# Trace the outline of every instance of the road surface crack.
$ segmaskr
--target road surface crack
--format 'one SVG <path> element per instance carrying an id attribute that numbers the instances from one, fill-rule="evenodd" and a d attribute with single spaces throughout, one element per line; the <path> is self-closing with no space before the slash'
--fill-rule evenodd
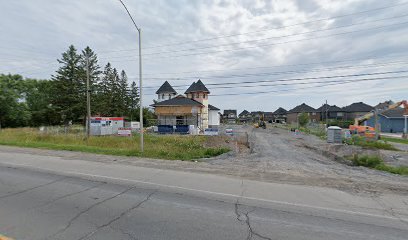
<path id="1" fill-rule="evenodd" d="M 66 226 L 55 233 L 48 237 L 46 238 L 49 239 L 55 239 L 56 236 L 62 233 L 63 233 L 72 226 L 73 223 L 81 216 L 95 207 L 104 203 L 121 195 L 135 188 L 136 187 L 130 187 L 119 193 L 111 197 L 107 198 L 92 205 L 81 211 L 72 218 L 69 221 Z"/>
<path id="2" fill-rule="evenodd" d="M 262 239 L 268 240 L 272 240 L 271 238 L 264 236 L 254 231 L 253 227 L 251 224 L 249 214 L 255 210 L 253 210 L 244 212 L 240 211 L 239 207 L 240 205 L 237 200 L 237 202 L 235 204 L 235 211 L 236 217 L 238 221 L 247 225 L 248 229 L 248 234 L 246 240 L 250 240 L 254 238 L 252 237 L 255 236 Z"/>
<path id="3" fill-rule="evenodd" d="M 79 191 L 64 195 L 57 198 L 53 199 L 50 201 L 44 203 L 44 204 L 34 207 L 30 209 L 28 211 L 38 209 L 46 206 L 62 199 L 72 196 L 88 191 L 99 187 L 107 183 L 101 183 L 96 185 L 95 185 L 84 189 Z"/>
<path id="4" fill-rule="evenodd" d="M 400 217 L 394 210 L 395 209 L 391 207 L 387 207 L 387 205 L 377 197 L 373 196 L 374 197 L 371 197 L 374 201 L 378 203 L 381 207 L 383 207 L 384 212 L 392 216 L 393 217 L 397 218 L 400 222 L 408 225 L 408 221 L 405 220 Z"/>
<path id="5" fill-rule="evenodd" d="M 151 199 L 151 197 L 158 191 L 156 190 L 148 195 L 145 199 L 128 209 L 124 211 L 119 215 L 108 222 L 104 224 L 97 227 L 96 230 L 93 231 L 78 239 L 79 240 L 83 240 L 90 237 L 100 230 L 106 227 L 111 227 L 112 229 L 112 224 L 120 219 L 132 211 L 138 208 L 143 204 Z M 132 234 L 124 231 L 123 229 L 119 228 L 118 228 L 120 232 L 131 237 L 133 238 L 131 239 L 136 239 Z"/>
<path id="6" fill-rule="evenodd" d="M 37 186 L 26 189 L 16 192 L 12 193 L 2 196 L 0 196 L 0 199 L 3 199 L 9 197 L 18 195 L 26 192 L 40 188 L 46 186 L 50 185 L 63 180 L 69 177 L 63 177 L 58 179 L 57 179 L 50 182 L 44 184 L 38 185 Z"/>

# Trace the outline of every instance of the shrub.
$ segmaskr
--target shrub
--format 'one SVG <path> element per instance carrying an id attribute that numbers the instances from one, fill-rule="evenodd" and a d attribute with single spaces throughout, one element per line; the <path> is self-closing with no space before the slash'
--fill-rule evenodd
<path id="1" fill-rule="evenodd" d="M 368 156 L 370 155 L 365 155 L 361 156 L 357 155 L 354 155 L 351 160 L 355 166 L 362 166 L 382 171 L 384 171 L 395 174 L 404 175 L 408 175 L 408 167 L 404 166 L 395 167 L 393 166 L 386 165 L 381 157 L 374 155 Z"/>
<path id="2" fill-rule="evenodd" d="M 301 113 L 298 117 L 298 119 L 299 125 L 303 127 L 307 125 L 305 124 L 308 124 L 310 119 L 308 114 L 303 112 L 304 113 Z"/>
<path id="3" fill-rule="evenodd" d="M 397 151 L 399 150 L 392 145 L 387 142 L 381 141 L 369 140 L 364 137 L 356 135 L 355 135 L 351 137 L 353 138 L 347 139 L 344 142 L 347 144 L 351 145 L 355 145 L 369 148 L 376 149 L 380 149 Z"/>

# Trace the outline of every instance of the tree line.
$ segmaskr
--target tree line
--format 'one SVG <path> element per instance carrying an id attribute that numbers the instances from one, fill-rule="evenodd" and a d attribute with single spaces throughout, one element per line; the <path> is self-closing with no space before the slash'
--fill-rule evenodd
<path id="1" fill-rule="evenodd" d="M 89 72 L 91 103 L 91 114 L 99 116 L 122 116 L 129 120 L 139 120 L 139 89 L 134 81 L 128 86 L 128 78 L 124 70 L 120 71 L 108 63 L 101 70 L 96 53 L 89 46 L 79 52 L 72 44 L 62 55 L 58 62 L 60 66 L 50 80 L 41 80 L 24 78 L 20 75 L 0 74 L 0 127 L 16 127 L 50 125 L 66 125 L 78 123 L 85 124 L 86 119 L 87 67 Z M 144 111 L 144 122 L 154 117 L 147 107 Z"/>

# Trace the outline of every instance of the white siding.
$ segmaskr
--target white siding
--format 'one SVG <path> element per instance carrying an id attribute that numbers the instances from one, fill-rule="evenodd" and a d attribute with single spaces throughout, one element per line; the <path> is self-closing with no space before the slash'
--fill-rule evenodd
<path id="1" fill-rule="evenodd" d="M 219 126 L 220 124 L 220 117 L 217 110 L 209 110 L 209 121 L 208 125 L 211 126 Z"/>

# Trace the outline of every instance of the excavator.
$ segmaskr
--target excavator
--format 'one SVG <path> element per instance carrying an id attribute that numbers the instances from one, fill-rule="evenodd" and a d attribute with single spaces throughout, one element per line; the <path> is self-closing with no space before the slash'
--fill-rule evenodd
<path id="1" fill-rule="evenodd" d="M 375 138 L 376 134 L 376 129 L 372 127 L 368 126 L 361 126 L 360 124 L 365 121 L 369 119 L 377 114 L 379 114 L 383 113 L 392 109 L 398 108 L 399 106 L 403 105 L 405 109 L 405 111 L 404 115 L 408 115 L 408 102 L 405 100 L 392 104 L 385 109 L 378 111 L 377 110 L 373 112 L 368 113 L 360 117 L 355 119 L 355 121 L 354 125 L 349 125 L 349 129 L 352 134 L 358 134 L 364 136 L 368 138 Z"/>
<path id="2" fill-rule="evenodd" d="M 259 118 L 259 119 L 258 123 L 255 123 L 254 126 L 256 128 L 261 128 L 266 129 L 266 125 L 265 118 L 264 114 L 261 114 Z"/>

